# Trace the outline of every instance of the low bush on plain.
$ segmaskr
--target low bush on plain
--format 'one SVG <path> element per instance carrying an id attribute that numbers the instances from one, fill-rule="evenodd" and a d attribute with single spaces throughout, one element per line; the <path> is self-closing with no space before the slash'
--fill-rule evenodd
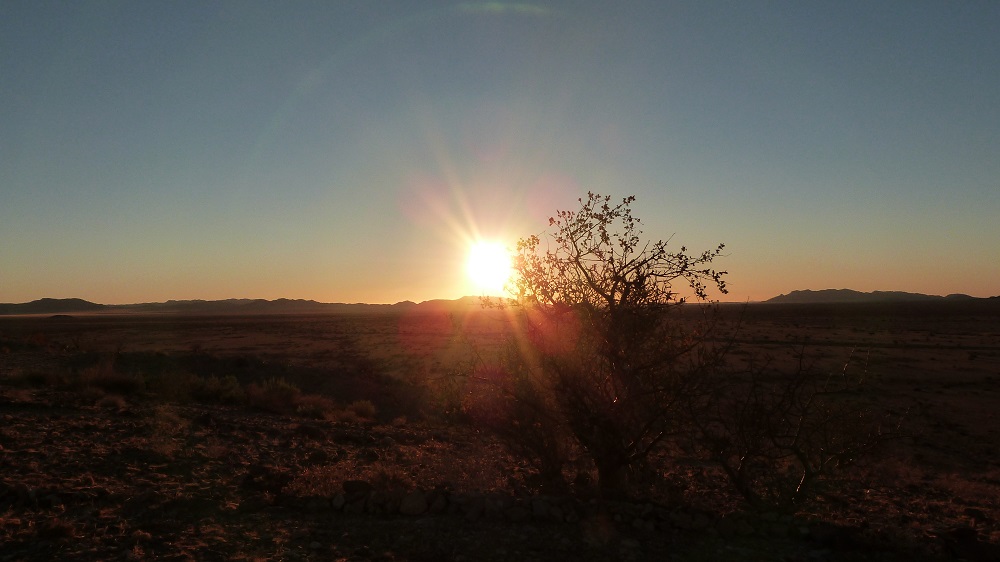
<path id="1" fill-rule="evenodd" d="M 89 387 L 98 388 L 106 392 L 126 396 L 136 395 L 145 389 L 145 380 L 142 376 L 120 372 L 116 369 L 113 360 L 105 360 L 80 372 L 78 380 L 79 384 L 85 388 Z"/>
<path id="2" fill-rule="evenodd" d="M 301 392 L 297 386 L 281 378 L 271 378 L 259 383 L 250 383 L 245 389 L 247 404 L 258 409 L 273 413 L 291 413 L 295 411 Z"/>

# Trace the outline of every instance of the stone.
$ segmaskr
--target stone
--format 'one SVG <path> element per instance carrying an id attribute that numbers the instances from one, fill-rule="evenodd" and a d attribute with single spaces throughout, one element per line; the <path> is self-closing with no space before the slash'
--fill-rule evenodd
<path id="1" fill-rule="evenodd" d="M 380 514 L 385 512 L 386 510 L 387 499 L 385 494 L 378 490 L 374 490 L 369 494 L 366 507 L 367 514 Z"/>
<path id="2" fill-rule="evenodd" d="M 531 517 L 532 513 L 531 511 L 524 507 L 515 505 L 504 510 L 504 514 L 509 521 L 517 523 L 518 522 L 522 522 L 527 520 Z"/>
<path id="3" fill-rule="evenodd" d="M 499 494 L 493 494 L 490 498 L 490 502 L 497 510 L 501 511 L 505 510 L 513 505 L 513 500 L 509 495 L 503 494 L 497 493 Z"/>
<path id="4" fill-rule="evenodd" d="M 345 505 L 343 509 L 344 513 L 356 514 L 360 514 L 365 512 L 367 502 L 367 498 L 363 497 L 356 500 L 350 502 Z"/>
<path id="5" fill-rule="evenodd" d="M 473 521 L 480 519 L 484 514 L 486 502 L 482 496 L 471 496 L 466 501 L 463 509 L 466 519 Z"/>
<path id="6" fill-rule="evenodd" d="M 325 432 L 320 428 L 309 424 L 299 424 L 294 428 L 294 432 L 297 434 L 310 439 L 321 440 L 325 438 L 326 436 Z"/>
<path id="7" fill-rule="evenodd" d="M 684 530 L 688 530 L 692 528 L 692 518 L 687 512 L 677 510 L 671 513 L 670 516 L 670 523 L 676 528 Z"/>
<path id="8" fill-rule="evenodd" d="M 700 531 L 707 530 L 710 526 L 711 522 L 707 515 L 703 513 L 697 513 L 691 517 L 690 528 L 691 530 Z"/>
<path id="9" fill-rule="evenodd" d="M 313 451 L 309 454 L 308 459 L 308 463 L 316 465 L 323 464 L 327 463 L 330 459 L 330 455 L 325 451 L 321 449 Z"/>
<path id="10" fill-rule="evenodd" d="M 371 492 L 373 488 L 371 484 L 365 481 L 359 480 L 347 480 L 342 485 L 343 490 L 349 501 L 354 501 L 360 498 L 366 497 Z"/>
<path id="11" fill-rule="evenodd" d="M 791 536 L 792 533 L 789 525 L 779 522 L 775 522 L 766 526 L 768 531 L 768 534 L 773 537 L 782 537 Z"/>
<path id="12" fill-rule="evenodd" d="M 760 519 L 767 522 L 773 523 L 779 520 L 780 516 L 777 512 L 770 511 L 764 513 L 760 515 Z"/>
<path id="13" fill-rule="evenodd" d="M 544 499 L 536 498 L 531 501 L 532 515 L 534 518 L 540 520 L 548 518 L 551 509 L 548 503 Z"/>
<path id="14" fill-rule="evenodd" d="M 736 524 L 732 518 L 724 517 L 717 522 L 716 529 L 722 538 L 732 538 L 736 533 Z"/>
<path id="15" fill-rule="evenodd" d="M 346 499 L 344 493 L 338 493 L 331 499 L 331 507 L 338 511 L 342 509 L 346 503 Z"/>
<path id="16" fill-rule="evenodd" d="M 330 501 L 324 498 L 315 497 L 311 497 L 306 500 L 305 506 L 304 506 L 306 510 L 315 512 L 324 510 L 330 507 Z"/>
<path id="17" fill-rule="evenodd" d="M 424 513 L 428 510 L 428 505 L 426 495 L 421 490 L 415 490 L 406 494 L 401 500 L 399 508 L 399 513 L 406 515 L 420 515 Z"/>
<path id="18" fill-rule="evenodd" d="M 448 506 L 447 493 L 437 489 L 430 492 L 428 496 L 428 511 L 433 514 L 439 514 L 443 513 L 447 510 Z"/>
<path id="19" fill-rule="evenodd" d="M 309 529 L 303 528 L 299 528 L 291 531 L 291 538 L 294 540 L 299 540 L 304 539 L 310 536 L 311 532 Z"/>
<path id="20" fill-rule="evenodd" d="M 754 534 L 755 530 L 753 526 L 749 522 L 744 519 L 740 519 L 735 522 L 734 528 L 737 535 L 742 536 L 749 536 Z"/>

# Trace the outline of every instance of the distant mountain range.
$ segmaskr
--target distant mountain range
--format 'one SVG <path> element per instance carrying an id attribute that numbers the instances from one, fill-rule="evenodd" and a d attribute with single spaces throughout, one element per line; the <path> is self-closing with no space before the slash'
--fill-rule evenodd
<path id="1" fill-rule="evenodd" d="M 21 304 L 0 303 L 0 315 L 81 314 L 104 313 L 108 314 L 125 313 L 211 315 L 239 314 L 254 315 L 278 314 L 386 313 L 410 310 L 426 312 L 456 312 L 480 306 L 480 297 L 463 297 L 456 300 L 434 300 L 417 303 L 406 301 L 392 304 L 338 303 L 323 303 L 312 300 L 294 299 L 280 299 L 172 300 L 164 302 L 115 305 L 99 304 L 76 298 L 62 299 L 45 298 Z M 763 301 L 768 304 L 879 303 L 1000 301 L 1000 297 L 978 298 L 963 294 L 941 296 L 895 291 L 862 292 L 848 289 L 826 289 L 822 290 L 798 290 Z"/>
<path id="2" fill-rule="evenodd" d="M 293 299 L 263 300 L 259 299 L 193 300 L 172 300 L 160 303 L 147 303 L 116 305 L 99 304 L 80 299 L 59 299 L 45 298 L 21 304 L 0 303 L 0 315 L 108 313 L 187 314 L 199 315 L 226 314 L 312 314 L 335 313 L 371 313 L 401 311 L 411 309 L 422 311 L 454 311 L 480 305 L 479 297 L 465 297 L 455 300 L 434 300 L 417 303 L 406 301 L 393 304 L 337 303 L 323 303 L 311 300 Z"/>
<path id="3" fill-rule="evenodd" d="M 987 300 L 963 294 L 954 294 L 942 296 L 896 291 L 883 291 L 863 292 L 847 289 L 827 289 L 823 290 L 797 290 L 768 299 L 764 303 L 798 304 L 825 303 L 891 303 L 914 302 L 962 302 L 982 300 Z M 992 300 L 999 297 L 991 297 Z"/>

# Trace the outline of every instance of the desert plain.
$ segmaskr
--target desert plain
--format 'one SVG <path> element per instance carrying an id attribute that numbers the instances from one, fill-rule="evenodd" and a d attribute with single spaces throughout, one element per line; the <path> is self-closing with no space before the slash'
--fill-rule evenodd
<path id="1" fill-rule="evenodd" d="M 750 510 L 710 467 L 693 459 L 664 456 L 656 480 L 626 499 L 602 500 L 578 477 L 572 489 L 551 490 L 538 480 L 531 466 L 495 437 L 447 410 L 447 382 L 497 347 L 509 328 L 503 312 L 464 305 L 313 315 L 50 314 L 0 317 L 0 560 L 998 560 L 1000 549 L 1000 302 L 985 299 L 965 302 L 914 303 L 721 305 L 719 313 L 738 354 L 783 358 L 802 352 L 813 368 L 834 373 L 857 368 L 878 384 L 877 406 L 900 421 L 898 437 L 838 475 L 817 496 L 788 511 Z"/>

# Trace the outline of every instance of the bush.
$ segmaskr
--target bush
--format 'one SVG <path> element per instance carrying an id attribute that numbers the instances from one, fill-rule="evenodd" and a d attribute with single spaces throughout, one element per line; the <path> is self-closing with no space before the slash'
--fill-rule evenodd
<path id="1" fill-rule="evenodd" d="M 517 363 L 509 360 L 501 362 L 503 366 L 479 365 L 470 375 L 466 385 L 462 409 L 468 421 L 478 428 L 487 429 L 501 438 L 510 450 L 528 461 L 548 484 L 560 489 L 567 487 L 562 469 L 569 458 L 572 441 L 554 416 L 550 415 L 558 407 L 553 403 L 551 394 L 541 392 L 539 385 L 533 384 L 524 370 L 513 368 Z"/>
<path id="2" fill-rule="evenodd" d="M 54 387 L 63 384 L 63 377 L 55 373 L 48 371 L 44 372 L 32 370 L 32 371 L 12 373 L 6 375 L 3 379 L 6 383 L 15 386 L 38 388 Z"/>
<path id="3" fill-rule="evenodd" d="M 145 389 L 145 380 L 140 376 L 123 373 L 116 371 L 113 358 L 99 362 L 98 364 L 85 369 L 80 373 L 78 381 L 84 387 L 98 388 L 106 392 L 125 396 L 137 394 Z"/>
<path id="4" fill-rule="evenodd" d="M 350 403 L 346 409 L 362 420 L 374 421 L 376 416 L 377 410 L 375 405 L 370 400 L 361 400 Z"/>
<path id="5" fill-rule="evenodd" d="M 877 393 L 867 376 L 867 369 L 854 370 L 849 359 L 842 373 L 818 373 L 805 366 L 804 351 L 798 351 L 797 370 L 784 374 L 767 366 L 749 367 L 733 372 L 721 370 L 705 377 L 698 392 L 693 392 L 685 401 L 692 426 L 690 446 L 698 450 L 725 473 L 733 487 L 750 505 L 760 508 L 787 508 L 808 499 L 822 483 L 899 435 L 899 419 L 876 415 L 872 404 Z"/>
<path id="6" fill-rule="evenodd" d="M 148 377 L 147 386 L 149 391 L 164 400 L 174 401 L 183 403 L 191 399 L 202 384 L 202 379 L 196 375 L 188 372 L 176 372 L 172 373 L 164 373 L 154 376 Z"/>
<path id="7" fill-rule="evenodd" d="M 317 395 L 303 395 L 298 398 L 296 406 L 296 413 L 300 416 L 317 419 L 328 419 L 336 408 L 336 406 L 332 400 L 326 397 Z"/>
<path id="8" fill-rule="evenodd" d="M 250 383 L 246 389 L 246 401 L 252 407 L 274 413 L 294 413 L 301 391 L 294 385 L 281 378 L 272 378 L 260 383 Z"/>
<path id="9" fill-rule="evenodd" d="M 98 407 L 117 410 L 123 410 L 127 407 L 127 403 L 123 397 L 116 395 L 104 395 L 98 400 L 96 404 Z"/>
<path id="10" fill-rule="evenodd" d="M 193 390 L 194 397 L 198 400 L 209 403 L 214 403 L 230 405 L 238 405 L 247 402 L 246 393 L 234 375 L 230 375 L 220 378 L 213 375 L 202 379 L 201 378 L 200 382 Z"/>

